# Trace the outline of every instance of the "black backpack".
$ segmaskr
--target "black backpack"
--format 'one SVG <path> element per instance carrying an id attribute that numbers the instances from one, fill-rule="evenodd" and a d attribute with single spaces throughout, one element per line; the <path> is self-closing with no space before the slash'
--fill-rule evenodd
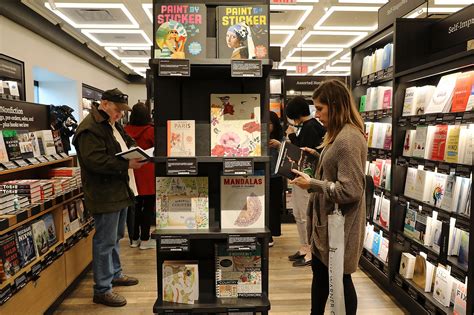
<path id="1" fill-rule="evenodd" d="M 372 211 L 373 211 L 374 201 L 373 194 L 374 196 L 374 187 L 375 189 L 374 182 L 372 176 L 368 175 L 365 175 L 365 188 L 366 208 L 366 215 L 367 219 L 370 219 Z"/>

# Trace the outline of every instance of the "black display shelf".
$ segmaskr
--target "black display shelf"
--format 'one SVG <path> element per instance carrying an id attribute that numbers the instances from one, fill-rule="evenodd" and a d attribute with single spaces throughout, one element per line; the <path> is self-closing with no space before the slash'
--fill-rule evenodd
<path id="1" fill-rule="evenodd" d="M 428 254 L 429 258 L 438 257 L 440 253 L 433 248 L 425 245 L 417 240 L 414 239 L 406 235 L 401 231 L 396 231 L 397 238 L 398 240 L 402 239 L 410 244 L 410 248 L 412 253 L 416 255 L 417 254 L 421 251 L 422 251 Z M 436 262 L 438 262 L 438 259 L 436 259 Z"/>
<path id="2" fill-rule="evenodd" d="M 268 228 L 262 229 L 230 229 L 210 228 L 208 229 L 166 229 L 156 230 L 152 232 L 151 237 L 154 239 L 159 239 L 164 236 L 185 236 L 190 239 L 227 239 L 231 235 L 251 235 L 260 238 L 268 237 L 270 232 Z"/>
<path id="3" fill-rule="evenodd" d="M 407 116 L 403 116 L 398 119 L 398 125 L 403 127 L 407 126 L 411 126 L 415 127 L 419 125 L 428 125 L 451 124 L 459 123 L 468 124 L 474 122 L 474 111 L 470 111 L 466 112 L 459 112 L 437 113 L 427 114 L 421 115 Z"/>
<path id="4" fill-rule="evenodd" d="M 392 154 L 391 150 L 382 149 L 374 148 L 368 148 L 368 154 L 367 158 L 368 160 L 383 159 L 390 159 L 390 158 Z"/>
<path id="5" fill-rule="evenodd" d="M 465 278 L 468 272 L 468 265 L 459 263 L 458 258 L 457 256 L 448 256 L 447 261 L 448 265 L 452 266 L 451 267 L 451 273 L 457 276 L 458 280 L 465 281 Z"/>
<path id="6" fill-rule="evenodd" d="M 374 225 L 374 228 L 378 230 L 377 232 L 381 230 L 382 232 L 383 230 L 384 236 L 384 237 L 388 237 L 389 235 L 389 229 L 388 229 L 385 227 L 384 227 L 378 223 L 374 221 L 370 221 L 368 222 Z"/>
<path id="7" fill-rule="evenodd" d="M 185 159 L 189 158 L 196 159 L 197 163 L 223 163 L 225 159 L 229 159 L 233 158 L 237 159 L 242 158 L 248 159 L 247 158 L 253 159 L 252 160 L 257 163 L 263 162 L 267 162 L 271 161 L 269 156 L 265 156 L 243 157 L 219 157 L 207 156 L 185 157 L 165 157 L 162 156 L 158 157 L 153 157 L 152 161 L 156 163 L 164 163 L 169 159 L 167 158 L 178 159 L 182 158 Z"/>
<path id="8" fill-rule="evenodd" d="M 388 275 L 385 273 L 380 269 L 380 265 L 376 266 L 373 261 L 373 259 L 376 259 L 376 261 L 381 262 L 383 266 L 383 262 L 378 259 L 375 258 L 373 254 L 372 254 L 364 248 L 366 251 L 361 257 L 359 261 L 359 265 L 371 275 L 371 277 L 375 278 L 376 281 L 384 286 L 388 286 L 390 282 L 389 279 Z M 372 259 L 368 258 L 366 253 L 369 253 L 369 255 L 372 255 Z"/>
<path id="9" fill-rule="evenodd" d="M 446 307 L 441 304 L 436 300 L 435 300 L 433 296 L 433 292 L 425 292 L 420 288 L 411 280 L 400 277 L 404 283 L 408 286 L 408 290 L 407 294 L 414 300 L 418 303 L 423 302 L 420 304 L 426 305 L 426 303 L 429 303 L 435 307 L 437 311 L 442 314 L 449 315 L 453 314 L 453 307 Z M 412 296 L 416 294 L 416 300 L 414 296 Z"/>
<path id="10" fill-rule="evenodd" d="M 454 171 L 456 176 L 466 177 L 470 177 L 471 171 L 471 166 L 463 164 L 455 163 L 450 163 L 443 161 L 433 160 L 416 157 L 401 156 L 396 159 L 396 165 L 404 167 L 413 167 L 415 168 L 421 165 L 424 167 L 424 170 L 432 171 L 434 172 L 436 168 L 440 173 L 449 174 Z"/>
<path id="11" fill-rule="evenodd" d="M 154 305 L 153 308 L 154 313 L 162 314 L 185 313 L 216 313 L 239 312 L 265 312 L 270 310 L 270 302 L 267 296 L 264 293 L 261 297 L 249 298 L 217 298 L 205 299 L 197 301 L 193 304 L 190 305 L 186 304 L 179 304 L 157 300 Z"/>
<path id="12" fill-rule="evenodd" d="M 362 77 L 358 80 L 356 82 L 356 87 L 363 86 L 367 86 L 367 87 L 380 85 L 380 84 L 394 80 L 393 79 L 393 66 L 389 67 L 389 68 L 377 71 L 377 72 Z"/>
<path id="13" fill-rule="evenodd" d="M 390 108 L 388 109 L 375 110 L 371 111 L 360 112 L 360 114 L 365 121 L 378 121 L 385 118 L 390 118 L 392 114 L 392 108 Z"/>

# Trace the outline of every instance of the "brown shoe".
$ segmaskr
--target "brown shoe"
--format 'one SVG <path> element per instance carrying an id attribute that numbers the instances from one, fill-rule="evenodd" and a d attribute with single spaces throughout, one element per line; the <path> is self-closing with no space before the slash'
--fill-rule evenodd
<path id="1" fill-rule="evenodd" d="M 112 291 L 102 294 L 94 294 L 93 298 L 93 302 L 99 304 L 101 304 L 112 307 L 121 307 L 126 305 L 127 303 L 126 299 L 122 296 Z"/>
<path id="2" fill-rule="evenodd" d="M 112 280 L 112 285 L 115 286 L 130 286 L 137 285 L 139 281 L 138 280 L 138 279 L 124 275 L 121 276 L 123 277 L 117 278 Z"/>

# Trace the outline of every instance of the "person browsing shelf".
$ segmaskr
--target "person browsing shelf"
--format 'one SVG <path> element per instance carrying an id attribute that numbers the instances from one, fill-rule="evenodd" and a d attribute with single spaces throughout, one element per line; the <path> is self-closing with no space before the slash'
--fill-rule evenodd
<path id="1" fill-rule="evenodd" d="M 357 308 L 357 297 L 351 276 L 357 269 L 358 263 L 362 252 L 365 226 L 365 175 L 364 171 L 367 154 L 367 144 L 364 131 L 364 124 L 350 93 L 345 84 L 337 80 L 331 80 L 322 83 L 313 94 L 313 98 L 316 108 L 316 116 L 328 130 L 321 146 L 324 150 L 320 153 L 312 147 L 303 149 L 319 158 L 314 179 L 304 173 L 293 170 L 298 176 L 290 183 L 312 193 L 308 207 L 308 237 L 310 241 L 313 256 L 312 265 L 313 276 L 311 298 L 311 315 L 323 315 L 329 292 L 328 262 L 329 258 L 328 231 L 328 215 L 332 213 L 337 203 L 345 218 L 344 231 L 344 267 L 343 282 L 346 314 L 356 314 Z"/>
<path id="2" fill-rule="evenodd" d="M 134 145 L 135 141 L 125 133 L 119 121 L 125 111 L 130 110 L 128 103 L 128 96 L 117 89 L 104 91 L 99 106 L 92 106 L 91 112 L 80 124 L 73 139 L 81 169 L 81 177 L 83 185 L 85 207 L 92 213 L 95 221 L 95 233 L 93 239 L 93 262 L 94 288 L 93 302 L 115 307 L 123 306 L 127 303 L 124 297 L 112 291 L 112 286 L 129 286 L 138 284 L 138 279 L 123 275 L 119 254 L 119 240 L 124 237 L 127 208 L 133 204 L 137 190 L 133 170 L 141 168 L 143 164 L 138 159 L 126 160 L 116 157 L 115 154 L 125 150 Z"/>
<path id="3" fill-rule="evenodd" d="M 155 172 L 153 163 L 146 163 L 142 168 L 134 170 L 134 175 L 136 179 L 138 194 L 135 205 L 135 217 L 132 235 L 131 237 L 132 241 L 130 247 L 134 248 L 138 247 L 143 250 L 155 248 L 155 242 L 150 239 L 150 227 L 154 221 L 155 215 L 154 211 L 155 201 Z M 125 131 L 136 141 L 137 145 L 143 149 L 148 149 L 154 147 L 154 128 L 151 122 L 151 116 L 148 107 L 143 103 L 137 103 L 132 108 L 129 124 L 124 127 Z"/>
<path id="4" fill-rule="evenodd" d="M 302 96 L 297 96 L 288 103 L 286 109 L 287 118 L 292 120 L 286 131 L 287 136 L 292 143 L 299 147 L 317 148 L 322 142 L 325 133 L 325 129 L 315 118 L 311 116 L 308 102 Z M 300 243 L 300 249 L 294 254 L 288 256 L 289 260 L 293 262 L 294 267 L 311 265 L 311 251 L 307 237 L 306 224 L 306 212 L 309 200 L 309 194 L 306 190 L 294 185 L 292 191 L 292 197 L 293 215 L 295 219 Z"/>

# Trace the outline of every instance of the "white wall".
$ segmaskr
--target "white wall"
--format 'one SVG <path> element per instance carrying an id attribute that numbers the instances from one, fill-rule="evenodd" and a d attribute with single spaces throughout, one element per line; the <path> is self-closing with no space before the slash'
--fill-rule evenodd
<path id="1" fill-rule="evenodd" d="M 80 104 L 82 93 L 82 83 L 104 90 L 117 87 L 125 93 L 129 94 L 131 105 L 139 99 L 142 100 L 146 99 L 146 86 L 139 84 L 128 84 L 110 75 L 71 53 L 48 41 L 42 37 L 32 32 L 4 17 L 0 16 L 0 52 L 4 54 L 20 60 L 25 63 L 25 74 L 26 100 L 30 102 L 34 102 L 33 67 L 37 66 L 76 82 L 77 88 L 77 104 Z"/>

